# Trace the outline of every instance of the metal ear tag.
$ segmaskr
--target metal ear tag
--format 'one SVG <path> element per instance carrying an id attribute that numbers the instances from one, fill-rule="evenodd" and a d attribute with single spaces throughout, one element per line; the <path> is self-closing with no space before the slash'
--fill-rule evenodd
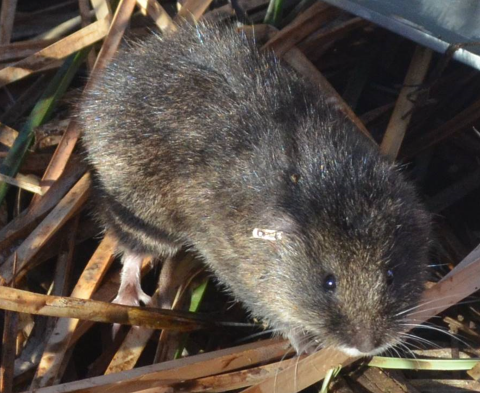
<path id="1" fill-rule="evenodd" d="M 253 237 L 256 238 L 265 240 L 274 241 L 281 240 L 283 236 L 283 232 L 274 230 L 264 229 L 255 228 L 252 232 Z"/>

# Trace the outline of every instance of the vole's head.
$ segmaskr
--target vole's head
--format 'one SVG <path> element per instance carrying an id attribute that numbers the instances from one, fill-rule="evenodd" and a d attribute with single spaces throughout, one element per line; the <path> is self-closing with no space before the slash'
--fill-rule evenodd
<path id="1" fill-rule="evenodd" d="M 334 347 L 354 356 L 377 354 L 401 341 L 408 312 L 418 304 L 425 285 L 430 227 L 428 215 L 418 201 L 412 188 L 401 175 L 381 160 L 364 179 L 343 177 L 342 182 L 328 184 L 330 177 L 318 175 L 319 187 L 307 183 L 309 179 L 301 177 L 295 187 L 305 186 L 310 192 L 298 192 L 290 202 L 283 203 L 281 218 L 274 226 L 281 234 L 277 240 L 265 241 L 278 257 L 257 283 L 265 292 L 275 293 L 267 305 L 262 305 L 262 314 L 267 316 L 273 326 L 282 329 L 299 352 L 310 351 L 318 347 Z"/>
<path id="2" fill-rule="evenodd" d="M 353 356 L 377 354 L 398 343 L 405 329 L 407 313 L 417 305 L 424 288 L 426 273 L 426 255 L 428 240 L 426 235 L 424 217 L 421 211 L 406 209 L 395 215 L 391 208 L 386 207 L 384 212 L 378 212 L 379 216 L 362 217 L 354 226 L 358 226 L 356 230 L 365 231 L 363 236 L 357 237 L 348 231 L 344 233 L 326 231 L 312 232 L 304 248 L 307 268 L 302 270 L 302 274 L 297 273 L 294 292 L 290 294 L 296 305 L 294 313 L 303 327 L 301 336 L 305 336 L 306 342 L 298 342 L 298 334 L 293 330 L 292 341 L 299 349 L 310 347 L 314 343 L 338 348 Z M 371 225 L 371 229 L 361 228 L 365 225 Z"/>

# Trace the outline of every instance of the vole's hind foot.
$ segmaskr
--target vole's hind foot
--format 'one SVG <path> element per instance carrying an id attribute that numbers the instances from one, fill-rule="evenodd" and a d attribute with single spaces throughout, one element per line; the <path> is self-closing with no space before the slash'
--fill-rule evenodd
<path id="1" fill-rule="evenodd" d="M 145 293 L 141 287 L 141 269 L 144 256 L 126 251 L 122 256 L 123 267 L 121 273 L 120 285 L 118 293 L 112 303 L 133 306 L 148 306 L 151 302 L 151 297 Z M 114 324 L 112 331 L 114 337 L 120 325 Z"/>
<path id="2" fill-rule="evenodd" d="M 125 252 L 122 258 L 123 266 L 121 273 L 121 278 L 119 290 L 117 295 L 113 302 L 113 303 L 133 306 L 149 305 L 151 301 L 151 297 L 144 292 L 141 287 L 141 269 L 144 256 L 129 252 Z"/>

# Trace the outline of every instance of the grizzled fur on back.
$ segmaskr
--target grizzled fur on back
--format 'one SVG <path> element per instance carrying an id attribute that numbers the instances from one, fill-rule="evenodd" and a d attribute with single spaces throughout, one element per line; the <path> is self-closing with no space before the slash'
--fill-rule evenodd
<path id="1" fill-rule="evenodd" d="M 94 176 L 97 211 L 105 226 L 111 228 L 118 237 L 123 248 L 142 254 L 164 255 L 172 253 L 182 245 L 195 247 L 219 278 L 253 314 L 264 318 L 291 338 L 297 349 L 308 344 L 297 342 L 304 335 L 317 343 L 369 353 L 397 342 L 401 331 L 402 311 L 415 305 L 423 289 L 429 228 L 428 219 L 413 190 L 396 168 L 379 155 L 375 146 L 355 129 L 315 85 L 299 76 L 270 54 L 260 53 L 252 43 L 232 29 L 201 25 L 181 28 L 178 33 L 164 38 L 153 36 L 144 42 L 122 50 L 81 103 L 79 118 L 84 130 L 83 139 Z M 283 233 L 282 239 L 271 241 L 251 237 L 253 228 L 272 229 Z M 334 276 L 336 289 L 325 290 L 325 279 Z"/>

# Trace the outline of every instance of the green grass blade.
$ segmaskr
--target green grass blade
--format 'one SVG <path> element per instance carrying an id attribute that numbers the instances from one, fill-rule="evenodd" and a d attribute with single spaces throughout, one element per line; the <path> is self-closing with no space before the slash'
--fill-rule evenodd
<path id="1" fill-rule="evenodd" d="M 62 66 L 52 80 L 33 109 L 26 122 L 20 131 L 13 145 L 0 166 L 0 173 L 12 177 L 16 176 L 30 146 L 34 137 L 34 129 L 47 121 L 58 101 L 66 91 L 79 67 L 84 60 L 90 49 L 90 46 L 68 57 Z M 2 203 L 8 190 L 9 186 L 4 182 L 0 182 L 0 204 Z"/>
<path id="2" fill-rule="evenodd" d="M 193 291 L 191 299 L 191 303 L 189 309 L 190 312 L 197 312 L 205 295 L 208 284 L 208 278 L 206 278 L 203 283 L 202 283 Z"/>
<path id="3" fill-rule="evenodd" d="M 190 312 L 197 312 L 205 295 L 208 284 L 209 279 L 207 277 L 193 292 L 191 297 L 191 301 L 189 309 Z M 181 341 L 181 343 L 175 352 L 174 359 L 179 359 L 181 356 L 187 342 L 188 334 L 185 334 Z"/>
<path id="4" fill-rule="evenodd" d="M 480 359 L 405 359 L 384 357 L 374 356 L 368 364 L 370 367 L 377 367 L 387 369 L 418 370 L 428 370 L 451 371 L 456 371 L 469 370 L 479 363 L 480 363 Z"/>
<path id="5" fill-rule="evenodd" d="M 270 2 L 264 19 L 264 23 L 272 25 L 278 27 L 281 21 L 283 9 L 283 5 L 284 1 L 282 0 L 270 0 Z"/>
<path id="6" fill-rule="evenodd" d="M 338 366 L 338 367 L 328 370 L 323 381 L 321 389 L 319 393 L 328 393 L 328 390 L 330 385 L 334 378 L 338 375 L 341 370 L 342 366 Z"/>

